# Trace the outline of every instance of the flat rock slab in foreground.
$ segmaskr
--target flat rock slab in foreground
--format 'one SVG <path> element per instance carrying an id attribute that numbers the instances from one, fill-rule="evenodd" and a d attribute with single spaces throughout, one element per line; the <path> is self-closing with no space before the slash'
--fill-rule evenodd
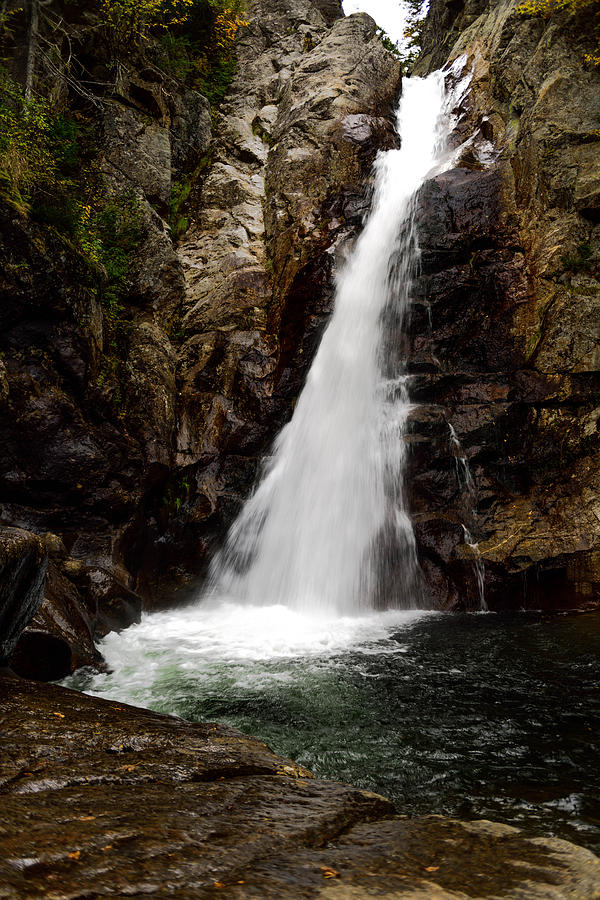
<path id="1" fill-rule="evenodd" d="M 313 780 L 306 771 L 274 755 L 263 743 L 224 726 L 188 722 L 6 675 L 0 676 L 0 897 L 63 900 L 103 897 L 175 897 L 184 900 L 223 896 L 245 900 L 292 898 L 423 898 L 566 898 L 586 900 L 600 896 L 600 860 L 588 851 L 556 839 L 528 839 L 515 829 L 486 822 L 469 823 L 433 817 L 410 820 L 393 816 L 390 804 L 382 798 L 342 784 Z"/>

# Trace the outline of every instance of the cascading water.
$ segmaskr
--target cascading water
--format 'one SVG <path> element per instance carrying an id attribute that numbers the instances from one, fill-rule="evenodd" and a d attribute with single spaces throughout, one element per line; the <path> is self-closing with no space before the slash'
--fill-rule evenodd
<path id="1" fill-rule="evenodd" d="M 112 674 L 95 676 L 85 687 L 95 692 L 167 710 L 162 697 L 184 688 L 190 674 L 210 683 L 223 672 L 242 671 L 253 680 L 258 661 L 339 657 L 359 646 L 362 652 L 399 653 L 396 641 L 386 644 L 388 635 L 426 615 L 417 589 L 418 575 L 414 538 L 404 501 L 403 474 L 404 447 L 403 430 L 410 407 L 401 350 L 401 334 L 410 298 L 411 280 L 419 263 L 414 217 L 417 193 L 425 180 L 453 165 L 461 150 L 446 147 L 457 120 L 454 112 L 468 88 L 470 75 L 460 76 L 466 59 L 460 57 L 447 72 L 437 72 L 424 79 L 406 79 L 397 118 L 402 148 L 379 154 L 371 214 L 338 280 L 334 311 L 289 424 L 280 433 L 262 479 L 232 528 L 224 549 L 213 562 L 210 585 L 194 605 L 142 617 L 142 622 L 119 634 L 109 634 L 101 644 Z"/>
<path id="2" fill-rule="evenodd" d="M 382 607 L 410 609 L 420 606 L 415 541 L 405 506 L 403 486 L 404 426 L 410 407 L 403 368 L 397 349 L 418 254 L 414 224 L 415 198 L 425 179 L 453 164 L 446 142 L 455 124 L 452 112 L 471 79 L 457 79 L 465 60 L 458 60 L 449 73 L 437 72 L 427 78 L 406 80 L 397 116 L 402 149 L 381 153 L 376 161 L 373 205 L 366 225 L 338 279 L 334 310 L 290 423 L 280 433 L 260 483 L 230 531 L 225 549 L 212 566 L 212 593 L 256 604 L 282 604 L 295 609 L 347 613 Z"/>
<path id="3" fill-rule="evenodd" d="M 140 624 L 105 638 L 101 647 L 112 673 L 94 676 L 84 687 L 96 693 L 172 711 L 173 696 L 198 692 L 197 683 L 216 684 L 219 692 L 237 691 L 263 677 L 281 677 L 280 660 L 337 660 L 358 647 L 361 653 L 402 653 L 393 634 L 426 615 L 417 590 L 417 565 L 413 532 L 405 507 L 403 486 L 404 426 L 410 407 L 401 351 L 401 333 L 410 298 L 411 280 L 419 261 L 414 216 L 418 190 L 426 179 L 452 166 L 461 149 L 446 149 L 455 121 L 454 111 L 468 87 L 470 76 L 460 77 L 465 61 L 461 57 L 448 72 L 437 72 L 425 79 L 406 79 L 397 118 L 403 147 L 378 155 L 373 204 L 367 223 L 339 277 L 334 310 L 290 423 L 280 433 L 263 477 L 231 529 L 225 548 L 213 563 L 211 583 L 197 604 L 143 617 Z"/>
<path id="4" fill-rule="evenodd" d="M 465 540 L 473 555 L 473 568 L 477 585 L 479 611 L 489 611 L 485 598 L 485 567 L 478 542 L 473 535 L 476 515 L 477 489 L 466 454 L 452 425 L 448 423 L 449 430 L 450 444 L 455 460 L 458 485 L 463 499 L 465 520 L 462 524 Z"/>

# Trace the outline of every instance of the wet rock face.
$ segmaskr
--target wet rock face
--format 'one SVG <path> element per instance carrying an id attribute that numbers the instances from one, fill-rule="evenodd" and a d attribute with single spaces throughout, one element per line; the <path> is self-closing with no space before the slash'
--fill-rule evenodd
<path id="1" fill-rule="evenodd" d="M 410 431 L 410 484 L 419 548 L 430 589 L 441 606 L 478 605 L 474 558 L 462 526 L 468 527 L 484 561 L 487 599 L 492 608 L 531 606 L 554 608 L 598 603 L 600 580 L 597 562 L 600 527 L 596 504 L 600 466 L 600 440 L 597 426 L 599 381 L 596 323 L 600 296 L 600 234 L 595 210 L 600 150 L 594 124 L 600 112 L 600 72 L 584 67 L 585 37 L 581 22 L 563 15 L 548 20 L 518 16 L 509 3 L 433 3 L 420 70 L 442 64 L 442 55 L 465 56 L 474 76 L 460 126 L 460 139 L 476 134 L 475 147 L 463 154 L 458 167 L 428 183 L 422 191 L 418 221 L 423 271 L 415 287 L 411 321 L 412 396 L 428 413 L 415 411 Z M 465 487 L 463 458 L 469 462 L 475 488 Z"/>
<path id="2" fill-rule="evenodd" d="M 17 643 L 20 633 L 36 612 L 42 602 L 44 581 L 47 559 L 42 542 L 37 536 L 21 529 L 0 527 L 0 668 L 7 665 Z"/>
<path id="3" fill-rule="evenodd" d="M 226 726 L 190 723 L 49 685 L 38 685 L 35 692 L 25 680 L 0 675 L 2 718 L 0 876 L 4 893 L 11 900 L 33 900 L 57 891 L 65 895 L 89 893 L 99 897 L 145 896 L 212 897 L 223 891 L 239 900 L 328 897 L 349 900 L 370 896 L 434 898 L 519 896 L 527 900 L 564 896 L 587 900 L 600 890 L 600 861 L 590 852 L 558 839 L 527 838 L 515 828 L 488 822 L 461 822 L 434 816 L 411 820 L 395 817 L 390 804 L 380 796 L 344 785 L 316 780 L 306 770 L 272 753 L 263 743 Z"/>

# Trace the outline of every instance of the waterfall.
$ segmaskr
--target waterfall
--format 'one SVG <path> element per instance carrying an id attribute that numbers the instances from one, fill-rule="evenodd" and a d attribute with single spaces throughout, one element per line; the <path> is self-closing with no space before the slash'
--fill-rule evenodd
<path id="1" fill-rule="evenodd" d="M 256 489 L 243 508 L 211 570 L 211 591 L 216 595 L 261 605 L 280 604 L 299 610 L 350 613 L 381 607 L 408 609 L 420 607 L 415 541 L 405 502 L 403 476 L 405 449 L 403 433 L 410 406 L 399 340 L 409 301 L 411 281 L 419 261 L 414 221 L 417 192 L 426 179 L 451 166 L 456 154 L 446 148 L 456 120 L 453 113 L 471 77 L 459 78 L 465 59 L 459 60 L 446 72 L 436 72 L 424 79 L 405 79 L 396 118 L 402 147 L 378 154 L 372 207 L 365 226 L 337 279 L 334 309 L 290 422 L 280 431 Z"/>

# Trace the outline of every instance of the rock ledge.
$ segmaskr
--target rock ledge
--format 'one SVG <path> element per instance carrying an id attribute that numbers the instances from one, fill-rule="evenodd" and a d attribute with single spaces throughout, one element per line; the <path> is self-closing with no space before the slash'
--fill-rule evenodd
<path id="1" fill-rule="evenodd" d="M 461 822 L 434 816 L 411 820 L 393 815 L 390 803 L 380 796 L 346 785 L 316 780 L 304 769 L 273 754 L 264 743 L 221 725 L 195 724 L 49 685 L 36 685 L 6 673 L 0 679 L 2 757 L 0 763 L 0 897 L 4 900 L 69 900 L 106 897 L 176 897 L 182 900 L 223 896 L 248 900 L 291 898 L 464 898 L 566 898 L 588 900 L 600 896 L 600 860 L 589 851 L 557 839 L 530 839 L 514 828 L 489 822 Z"/>

